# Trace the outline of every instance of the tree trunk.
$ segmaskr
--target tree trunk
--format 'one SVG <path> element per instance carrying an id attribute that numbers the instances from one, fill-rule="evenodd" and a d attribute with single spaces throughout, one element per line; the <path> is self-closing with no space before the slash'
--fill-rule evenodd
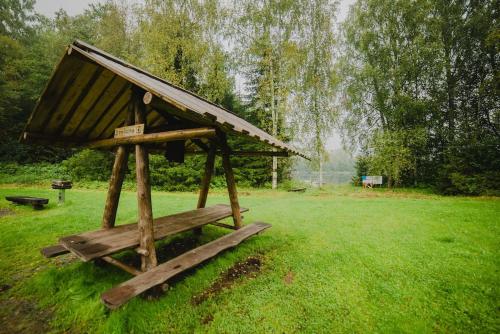
<path id="1" fill-rule="evenodd" d="M 272 59 L 271 61 L 270 68 L 271 102 L 272 124 L 272 133 L 273 137 L 277 138 L 277 114 L 275 106 L 275 102 L 274 79 L 274 73 Z M 272 189 L 277 189 L 277 157 L 273 155 L 272 162 Z M 275 150 L 275 148 L 272 149 Z M 272 58 L 272 53 L 271 56 Z"/>
<path id="2" fill-rule="evenodd" d="M 322 159 L 321 155 L 320 153 L 319 160 L 320 158 L 319 163 L 319 188 L 322 188 L 323 182 L 323 163 L 321 159 Z"/>

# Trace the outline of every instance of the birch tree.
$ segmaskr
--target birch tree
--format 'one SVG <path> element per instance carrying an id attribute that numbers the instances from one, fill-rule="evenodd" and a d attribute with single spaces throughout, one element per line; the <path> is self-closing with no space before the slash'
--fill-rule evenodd
<path id="1" fill-rule="evenodd" d="M 273 136 L 283 139 L 286 137 L 285 118 L 289 108 L 290 95 L 292 91 L 293 83 L 292 79 L 296 71 L 298 55 L 297 41 L 293 38 L 297 30 L 297 20 L 300 6 L 298 2 L 289 0 L 246 0 L 240 2 L 234 11 L 233 35 L 238 55 L 237 60 L 243 69 L 243 74 L 245 78 L 250 102 L 260 119 L 260 126 L 271 132 Z M 276 189 L 278 180 L 278 161 L 276 156 L 272 158 L 272 188 Z"/>
<path id="2" fill-rule="evenodd" d="M 335 74 L 333 61 L 335 40 L 333 27 L 337 2 L 328 0 L 306 0 L 301 3 L 300 49 L 302 61 L 299 72 L 296 96 L 297 106 L 296 120 L 299 125 L 299 131 L 313 149 L 313 162 L 319 170 L 319 187 L 323 186 L 323 163 L 325 159 L 325 141 L 330 133 L 337 115 L 334 108 L 334 103 L 336 95 L 335 88 L 338 81 Z"/>

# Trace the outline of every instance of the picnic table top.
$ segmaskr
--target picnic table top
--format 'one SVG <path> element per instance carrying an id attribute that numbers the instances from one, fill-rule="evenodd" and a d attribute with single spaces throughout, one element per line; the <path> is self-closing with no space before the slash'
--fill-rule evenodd
<path id="1" fill-rule="evenodd" d="M 61 245 L 84 261 L 88 261 L 135 247 L 139 245 L 139 236 L 137 223 L 118 226 L 110 229 L 103 229 L 62 237 L 59 241 Z M 157 240 L 220 220 L 232 216 L 231 208 L 229 205 L 219 204 L 214 206 L 198 209 L 154 219 L 154 238 Z M 240 208 L 241 212 L 249 211 L 248 209 Z"/>

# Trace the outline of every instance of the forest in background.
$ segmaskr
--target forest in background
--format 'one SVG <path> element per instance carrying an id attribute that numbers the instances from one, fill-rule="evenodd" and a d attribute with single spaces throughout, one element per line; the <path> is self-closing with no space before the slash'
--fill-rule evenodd
<path id="1" fill-rule="evenodd" d="M 322 185 L 322 172 L 333 168 L 324 144 L 334 127 L 342 132 L 345 146 L 355 155 L 358 174 L 384 175 L 390 186 L 429 186 L 448 194 L 497 194 L 500 187 L 500 128 L 498 53 L 500 34 L 497 3 L 493 1 L 401 0 L 357 0 L 341 24 L 335 21 L 337 2 L 327 0 L 247 0 L 231 2 L 212 0 L 159 1 L 149 0 L 133 4 L 111 0 L 89 7 L 83 14 L 72 16 L 61 10 L 51 19 L 35 13 L 32 0 L 1 0 L 0 5 L 0 154 L 2 176 L 47 169 L 47 174 L 66 175 L 74 179 L 105 180 L 109 174 L 112 155 L 90 151 L 66 151 L 47 147 L 25 146 L 17 142 L 23 127 L 64 48 L 75 39 L 81 39 L 227 108 L 279 138 L 300 147 L 313 158 L 309 167 L 319 173 L 318 185 Z M 235 172 L 239 182 L 249 186 L 266 186 L 289 180 L 292 161 L 285 159 L 234 158 Z M 173 190 L 196 189 L 203 163 L 201 157 L 189 157 L 183 165 L 169 163 L 161 157 L 152 157 L 152 183 L 160 188 Z M 244 79 L 244 93 L 236 93 L 235 75 Z"/>

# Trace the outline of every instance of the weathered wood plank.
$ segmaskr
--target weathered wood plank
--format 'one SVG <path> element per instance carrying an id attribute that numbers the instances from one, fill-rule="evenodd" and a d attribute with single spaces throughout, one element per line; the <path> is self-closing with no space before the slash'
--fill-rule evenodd
<path id="1" fill-rule="evenodd" d="M 44 205 L 48 204 L 49 200 L 45 198 L 41 198 L 26 196 L 6 196 L 5 199 L 14 203 L 24 205 L 32 205 L 33 208 L 39 210 L 39 209 L 43 209 Z"/>
<path id="2" fill-rule="evenodd" d="M 53 73 L 52 78 L 44 89 L 44 91 L 28 121 L 25 131 L 30 132 L 42 132 L 44 123 L 52 116 L 52 111 L 65 91 L 65 88 L 69 88 L 76 77 L 78 73 L 77 69 L 82 65 L 78 64 L 81 60 L 77 57 L 70 56 L 65 53 L 63 57 Z"/>
<path id="3" fill-rule="evenodd" d="M 139 244 L 139 235 L 137 231 L 138 225 L 136 223 L 117 226 L 112 229 L 91 231 L 64 237 L 59 239 L 60 244 L 85 261 L 89 261 L 96 258 L 116 253 L 123 250 L 135 247 Z M 159 240 L 169 236 L 196 228 L 231 216 L 232 212 L 230 206 L 223 204 L 213 206 L 189 211 L 167 216 L 154 219 L 154 234 L 155 240 Z M 245 208 L 241 208 L 241 213 L 249 210 Z"/>
<path id="4" fill-rule="evenodd" d="M 147 272 L 137 276 L 107 291 L 101 295 L 101 299 L 105 305 L 111 309 L 115 309 L 137 295 L 151 288 L 164 282 L 170 278 L 211 258 L 225 250 L 236 246 L 244 240 L 270 227 L 270 224 L 257 222 L 246 226 L 238 230 L 188 252 L 156 267 Z"/>
<path id="5" fill-rule="evenodd" d="M 96 122 L 92 131 L 90 132 L 88 137 L 91 139 L 104 138 L 108 138 L 112 136 L 116 127 L 110 128 L 115 122 L 118 117 L 120 124 L 124 124 L 127 117 L 127 107 L 131 100 L 131 92 L 130 85 L 125 85 L 122 90 L 116 98 L 103 113 L 100 119 Z"/>
<path id="6" fill-rule="evenodd" d="M 101 74 L 93 85 L 91 89 L 79 104 L 71 117 L 66 124 L 62 132 L 62 137 L 69 137 L 73 136 L 80 124 L 85 118 L 87 114 L 96 106 L 96 104 L 112 82 L 114 75 L 111 71 L 103 70 Z"/>
<path id="7" fill-rule="evenodd" d="M 74 133 L 75 136 L 85 138 L 92 132 L 96 131 L 96 126 L 102 123 L 99 121 L 106 115 L 108 110 L 113 107 L 117 99 L 126 91 L 130 84 L 118 76 L 115 76 L 111 83 L 109 85 L 100 95 L 93 107 L 86 115 Z"/>
<path id="8" fill-rule="evenodd" d="M 50 258 L 69 253 L 69 249 L 68 251 L 64 246 L 58 244 L 58 245 L 49 246 L 42 249 L 41 250 L 42 255 L 47 258 Z"/>
<path id="9" fill-rule="evenodd" d="M 87 93 L 87 88 L 91 86 L 92 79 L 95 79 L 94 75 L 99 67 L 94 64 L 86 62 L 80 67 L 79 74 L 59 101 L 58 100 L 57 106 L 51 116 L 46 122 L 44 129 L 44 132 L 50 134 L 58 134 L 58 130 L 60 127 L 64 127 L 64 121 L 66 120 L 66 116 L 70 113 L 83 98 L 83 95 Z"/>

